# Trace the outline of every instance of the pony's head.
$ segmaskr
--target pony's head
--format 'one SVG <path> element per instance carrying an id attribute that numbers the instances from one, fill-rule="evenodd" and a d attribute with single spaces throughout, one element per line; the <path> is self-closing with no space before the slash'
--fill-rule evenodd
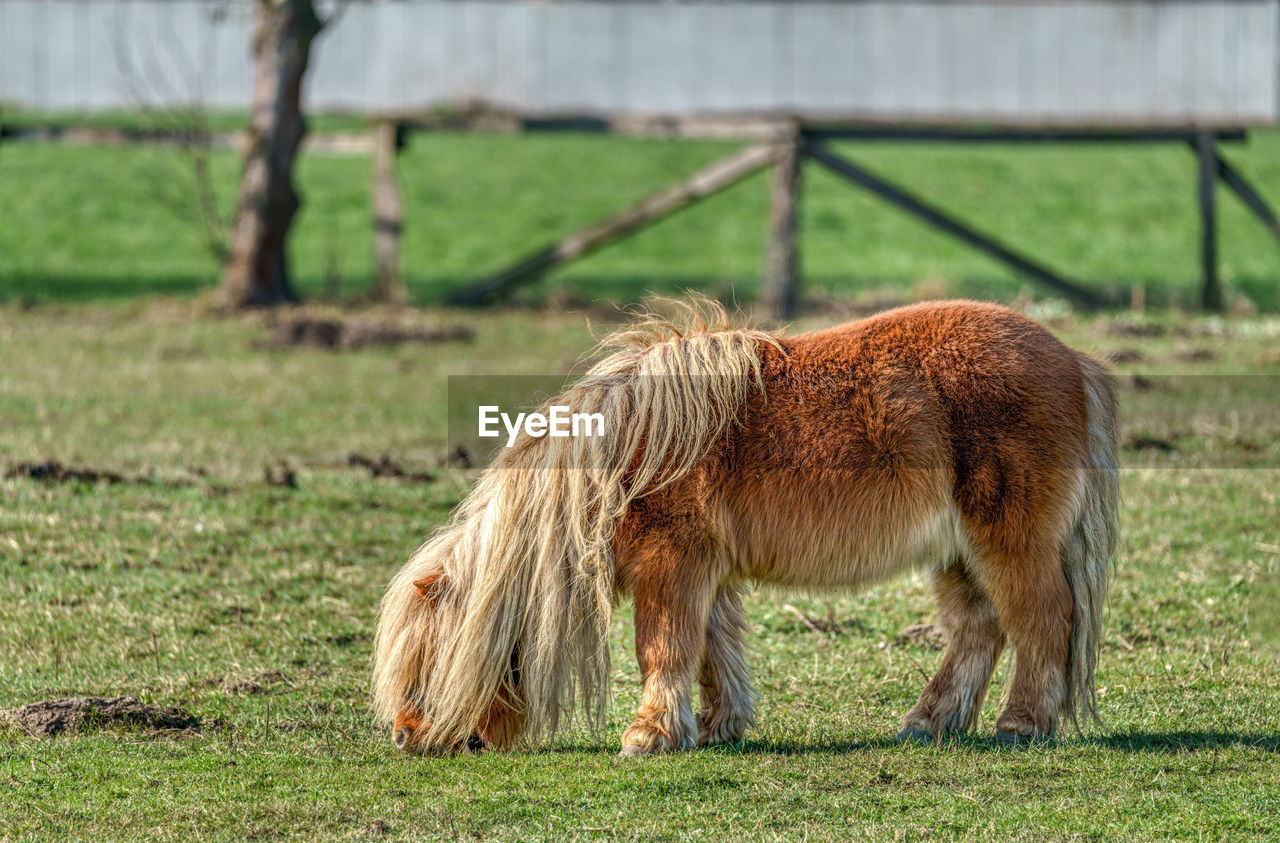
<path id="1" fill-rule="evenodd" d="M 729 427 L 751 386 L 760 382 L 759 346 L 777 341 L 762 332 L 709 330 L 708 322 L 724 322 L 724 311 L 707 304 L 708 319 L 691 309 L 687 328 L 649 319 L 610 336 L 601 347 L 614 350 L 551 403 L 604 416 L 604 436 L 520 438 L 497 456 L 443 528 L 417 551 L 391 582 L 382 604 L 374 650 L 374 705 L 400 749 L 420 753 L 454 753 L 486 747 L 503 748 L 554 736 L 560 723 L 580 707 L 599 726 L 603 721 L 610 688 L 609 627 L 614 597 L 613 533 L 632 501 L 688 474 Z"/>
<path id="2" fill-rule="evenodd" d="M 399 642 L 387 642 L 413 651 L 401 653 L 407 672 L 400 677 L 380 676 L 379 704 L 397 700 L 392 725 L 392 741 L 403 751 L 415 754 L 452 754 L 510 747 L 519 739 L 524 723 L 518 644 L 512 645 L 504 673 L 490 683 L 488 691 L 466 698 L 460 706 L 453 695 L 434 690 L 449 667 L 440 655 L 454 643 L 450 641 L 458 614 L 464 610 L 465 598 L 442 569 L 407 583 L 399 576 L 384 600 L 384 609 L 408 622 Z M 450 718 L 441 720 L 432 702 L 453 705 Z M 390 682 L 394 687 L 381 688 L 382 682 Z"/>
<path id="3" fill-rule="evenodd" d="M 628 462 L 610 455 L 581 455 L 573 449 L 590 441 L 525 437 L 497 457 L 443 528 L 415 553 L 391 582 L 382 602 L 374 650 L 374 698 L 376 713 L 391 726 L 392 739 L 403 751 L 442 754 L 531 743 L 554 734 L 562 719 L 580 705 L 600 722 L 609 685 L 608 628 L 613 596 L 610 538 L 619 513 L 624 509 L 621 476 Z M 571 405 L 595 410 L 608 393 L 601 389 L 577 395 Z M 583 471 L 583 464 L 604 467 Z"/>

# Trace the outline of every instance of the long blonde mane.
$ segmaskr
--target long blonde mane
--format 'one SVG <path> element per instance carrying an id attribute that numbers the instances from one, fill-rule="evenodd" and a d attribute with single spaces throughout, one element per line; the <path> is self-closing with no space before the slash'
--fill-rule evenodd
<path id="1" fill-rule="evenodd" d="M 560 438 L 523 436 L 497 457 L 444 527 L 419 549 L 392 581 L 382 604 L 375 644 L 374 696 L 377 715 L 390 721 L 407 701 L 419 706 L 431 723 L 428 744 L 457 745 L 470 737 L 508 671 L 518 647 L 525 741 L 550 738 L 579 704 L 595 724 L 602 724 L 610 687 L 609 627 L 614 599 L 614 565 L 610 539 L 632 501 L 688 474 L 736 420 L 751 388 L 762 388 L 759 356 L 764 345 L 778 343 L 770 333 L 728 329 L 724 309 L 704 301 L 682 306 L 677 320 L 644 315 L 630 327 L 608 336 L 598 347 L 606 355 L 567 391 L 547 403 L 605 416 L 605 435 Z M 413 582 L 443 571 L 446 584 L 434 606 L 427 606 Z"/>

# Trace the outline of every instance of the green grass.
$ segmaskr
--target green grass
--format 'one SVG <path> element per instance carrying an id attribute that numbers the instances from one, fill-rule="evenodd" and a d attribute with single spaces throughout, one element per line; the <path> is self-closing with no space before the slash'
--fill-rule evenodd
<path id="1" fill-rule="evenodd" d="M 263 351 L 260 321 L 193 318 L 189 304 L 136 302 L 86 307 L 0 308 L 0 451 L 6 463 L 50 457 L 143 480 L 116 485 L 0 480 L 0 708 L 58 696 L 134 694 L 160 705 L 185 705 L 207 725 L 182 736 L 104 730 L 36 740 L 0 728 L 0 838 L 489 837 L 1068 837 L 1273 837 L 1280 832 L 1280 695 L 1274 621 L 1280 558 L 1278 418 L 1229 425 L 1236 404 L 1273 402 L 1280 324 L 1274 319 L 1052 318 L 1063 339 L 1095 352 L 1141 352 L 1123 371 L 1181 376 L 1164 387 L 1124 391 L 1125 434 L 1171 437 L 1178 457 L 1125 450 L 1123 535 L 1099 672 L 1108 731 L 1093 730 L 1025 751 L 998 749 L 990 740 L 997 704 L 988 702 L 979 734 L 932 747 L 896 746 L 890 739 L 941 654 L 896 641 L 899 629 L 932 616 L 926 583 L 915 576 L 856 595 L 752 594 L 748 602 L 760 724 L 741 747 L 625 762 L 612 757 L 638 691 L 625 607 L 615 622 L 615 700 L 602 736 L 574 729 L 547 752 L 450 759 L 404 758 L 368 717 L 369 637 L 382 587 L 407 555 L 465 493 L 475 474 L 442 466 L 445 375 L 456 372 L 543 372 L 567 369 L 590 342 L 582 316 L 498 311 L 464 315 L 478 330 L 473 342 L 358 351 Z M 410 467 L 434 472 L 432 483 L 376 479 L 345 465 L 348 453 L 386 453 Z M 1166 424 L 1177 395 L 1212 382 L 1235 384 L 1231 398 Z M 282 458 L 297 468 L 297 490 L 263 484 L 262 466 Z M 806 630 L 784 604 L 837 623 L 823 638 Z M 253 693 L 233 689 L 243 679 L 263 686 Z M 1184 363 L 1196 349 L 1212 358 Z"/>
<path id="2" fill-rule="evenodd" d="M 1152 303 L 1194 304 L 1199 271 L 1194 159 L 1182 145 L 940 145 L 897 143 L 840 144 L 855 159 L 1049 265 L 1121 299 L 1141 285 Z M 734 144 L 566 134 L 516 136 L 435 132 L 414 135 L 398 163 L 406 204 L 403 267 L 414 301 L 437 304 L 454 288 L 491 273 L 547 242 L 605 216 L 734 149 Z M 98 299 L 159 292 L 194 293 L 216 283 L 217 271 L 194 222 L 190 169 L 176 150 L 150 147 L 76 147 L 14 142 L 0 148 L 0 300 Z M 1043 291 L 994 262 L 810 165 L 806 169 L 802 218 L 803 269 L 809 294 L 819 299 L 887 290 L 904 299 L 924 296 L 1043 297 Z M 757 296 L 767 215 L 767 175 L 757 177 L 557 273 L 524 297 L 537 299 L 562 286 L 590 299 L 635 300 L 648 290 L 669 292 L 691 287 L 744 302 Z M 298 286 L 307 295 L 351 295 L 367 289 L 372 270 L 368 159 L 310 152 L 302 158 L 299 176 L 305 203 L 291 247 Z M 1220 190 L 1221 269 L 1230 294 L 1269 312 L 1280 308 L 1280 250 L 1271 236 L 1226 190 Z M 1245 145 L 1225 144 L 1224 153 L 1274 202 L 1280 202 L 1280 132 L 1258 131 Z M 233 151 L 214 153 L 211 167 L 221 207 L 230 213 L 240 166 Z M 106 115 L 89 122 L 110 126 L 130 124 L 130 115 Z M 319 129 L 352 129 L 350 119 L 326 118 Z M 72 122 L 72 118 L 17 115 L 18 122 Z M 225 114 L 215 121 L 221 129 L 235 125 Z"/>

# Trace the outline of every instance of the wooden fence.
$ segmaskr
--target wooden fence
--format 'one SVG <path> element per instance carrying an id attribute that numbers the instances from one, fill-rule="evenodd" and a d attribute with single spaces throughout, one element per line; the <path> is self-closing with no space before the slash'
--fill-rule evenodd
<path id="1" fill-rule="evenodd" d="M 963 141 L 1151 141 L 1189 144 L 1199 171 L 1203 303 L 1211 309 L 1224 305 L 1217 273 L 1215 183 L 1225 183 L 1280 239 L 1280 223 L 1259 192 L 1218 152 L 1218 141 L 1243 139 L 1245 128 L 1280 123 L 1280 4 L 1274 0 L 873 0 L 862 2 L 657 2 L 597 0 L 396 0 L 349 3 L 316 45 L 304 95 L 309 110 L 362 113 L 374 120 L 376 257 L 381 287 L 395 290 L 401 206 L 393 172 L 397 137 L 443 107 L 469 113 L 502 112 L 508 127 L 585 126 L 608 130 L 728 132 L 763 140 L 587 229 L 545 246 L 457 293 L 454 300 L 473 304 L 496 296 L 718 191 L 765 166 L 776 167 L 764 299 L 779 316 L 794 307 L 799 272 L 795 225 L 803 161 L 810 160 L 1086 307 L 1105 303 L 1097 293 L 842 155 L 825 142 L 833 137 Z M 241 109 L 249 103 L 252 6 L 245 0 L 0 0 L 0 104 L 71 110 L 182 106 Z"/>

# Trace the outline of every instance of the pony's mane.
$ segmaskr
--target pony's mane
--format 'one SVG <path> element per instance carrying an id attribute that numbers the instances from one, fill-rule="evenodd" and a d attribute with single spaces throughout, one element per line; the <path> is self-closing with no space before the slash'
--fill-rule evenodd
<path id="1" fill-rule="evenodd" d="M 639 313 L 630 325 L 609 335 L 596 348 L 603 357 L 576 383 L 548 403 L 605 416 L 604 436 L 521 438 L 499 454 L 445 526 L 421 547 L 393 580 L 383 601 L 375 646 L 374 696 L 377 714 L 391 720 L 407 700 L 420 706 L 431 723 L 429 744 L 458 745 L 473 732 L 518 653 L 525 740 L 549 738 L 580 703 L 595 724 L 602 723 L 611 685 L 608 633 L 614 596 L 613 534 L 632 501 L 690 473 L 735 420 L 751 388 L 762 388 L 760 354 L 764 345 L 778 346 L 774 335 L 758 330 L 732 329 L 721 306 L 702 300 L 677 306 L 674 319 Z M 413 582 L 443 571 L 445 586 L 430 607 L 420 596 Z"/>

